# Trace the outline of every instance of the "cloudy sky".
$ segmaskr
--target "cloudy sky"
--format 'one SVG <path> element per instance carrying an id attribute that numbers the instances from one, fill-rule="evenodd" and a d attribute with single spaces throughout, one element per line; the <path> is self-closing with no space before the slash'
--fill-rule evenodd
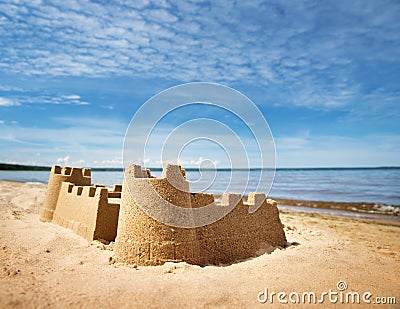
<path id="1" fill-rule="evenodd" d="M 0 6 L 0 162 L 47 165 L 56 163 L 86 166 L 121 166 L 124 135 L 130 120 L 141 105 L 160 91 L 182 83 L 202 81 L 220 83 L 242 92 L 256 104 L 268 122 L 275 140 L 278 167 L 353 166 L 377 166 L 400 165 L 400 3 L 396 1 L 164 1 L 47 0 L 11 1 L 3 0 Z M 202 154 L 188 159 L 198 162 Z M 196 110 L 193 114 L 200 117 L 201 113 Z"/>

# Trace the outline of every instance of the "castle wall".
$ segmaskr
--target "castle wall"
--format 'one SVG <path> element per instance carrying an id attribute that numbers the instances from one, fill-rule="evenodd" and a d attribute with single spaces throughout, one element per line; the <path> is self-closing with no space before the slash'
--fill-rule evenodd
<path id="1" fill-rule="evenodd" d="M 211 224 L 196 229 L 197 237 L 200 241 L 201 260 L 203 264 L 225 264 L 230 263 L 259 255 L 268 251 L 271 247 L 282 246 L 286 243 L 286 238 L 283 230 L 283 226 L 279 218 L 279 213 L 275 203 L 264 199 L 257 211 L 249 214 L 249 209 L 252 205 L 244 204 L 240 195 L 227 193 L 223 195 L 222 200 L 221 207 L 227 207 L 228 202 L 236 204 L 236 207 L 223 218 Z"/>
<path id="2" fill-rule="evenodd" d="M 114 185 L 113 190 L 109 190 L 103 185 L 91 185 L 90 170 L 66 167 L 62 169 L 58 166 L 53 166 L 50 176 L 46 199 L 41 211 L 41 221 L 50 221 L 72 230 L 89 241 L 96 239 L 115 240 L 115 255 L 116 261 L 129 264 L 148 265 L 159 265 L 169 261 L 185 261 L 189 263 L 201 265 L 217 264 L 228 264 L 267 252 L 272 247 L 285 245 L 286 239 L 275 202 L 267 199 L 263 193 L 250 193 L 246 204 L 241 195 L 232 193 L 224 194 L 220 203 L 216 203 L 213 195 L 206 193 L 190 193 L 189 184 L 185 177 L 185 171 L 177 165 L 168 165 L 164 168 L 161 179 L 153 177 L 149 171 L 137 165 L 131 165 L 125 171 L 124 185 Z M 191 212 L 181 212 L 167 205 L 176 205 L 177 209 L 188 208 L 199 208 L 212 204 L 214 214 L 229 212 L 223 218 L 211 224 L 194 228 L 173 227 L 153 219 L 154 214 L 163 217 L 167 223 L 171 219 L 179 219 L 180 223 L 197 223 Z"/>
<path id="3" fill-rule="evenodd" d="M 219 207 L 237 206 L 222 219 L 208 225 L 196 228 L 176 228 L 161 223 L 148 216 L 137 204 L 138 199 L 143 201 L 143 195 L 146 191 L 146 186 L 152 186 L 160 196 L 176 206 L 185 207 L 201 207 L 213 202 L 215 197 L 211 194 L 199 193 L 194 194 L 189 193 L 187 180 L 183 178 L 184 172 L 179 171 L 177 166 L 167 166 L 162 178 L 150 178 L 144 172 L 140 171 L 138 166 L 134 166 L 126 173 L 122 192 L 121 209 L 118 226 L 118 230 L 115 247 L 115 256 L 117 261 L 125 263 L 143 265 L 158 265 L 168 261 L 183 261 L 200 265 L 215 264 L 226 264 L 241 260 L 264 253 L 272 246 L 282 246 L 287 242 L 280 219 L 278 210 L 275 203 L 266 200 L 264 195 L 253 193 L 249 195 L 249 204 L 244 204 L 240 195 L 236 194 L 224 194 Z M 144 200 L 151 205 L 157 201 Z M 256 206 L 261 206 L 255 211 Z"/>
<path id="4" fill-rule="evenodd" d="M 116 238 L 119 210 L 119 204 L 107 202 L 109 193 L 107 188 L 100 186 L 78 186 L 68 182 L 63 182 L 60 189 L 56 208 L 54 212 L 53 221 L 55 223 L 72 230 L 79 235 L 90 241 L 97 239 L 102 239 L 112 241 Z M 118 195 L 119 191 L 113 191 L 111 195 Z"/>
<path id="5" fill-rule="evenodd" d="M 63 182 L 69 182 L 78 185 L 82 186 L 86 186 L 91 185 L 91 173 L 90 169 L 75 168 L 69 167 L 65 167 L 61 168 L 60 166 L 54 165 L 51 170 L 47 189 L 46 194 L 45 200 L 40 211 L 40 220 L 46 222 L 51 222 L 53 218 L 54 212 L 56 208 L 59 194 L 61 186 Z"/>

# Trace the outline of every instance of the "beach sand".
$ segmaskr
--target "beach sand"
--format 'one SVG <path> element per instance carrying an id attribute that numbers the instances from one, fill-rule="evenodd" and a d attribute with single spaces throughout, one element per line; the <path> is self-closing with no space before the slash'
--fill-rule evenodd
<path id="1" fill-rule="evenodd" d="M 298 243 L 285 248 L 277 248 L 271 253 L 228 266 L 211 266 L 201 267 L 184 263 L 168 263 L 162 266 L 148 267 L 128 267 L 113 263 L 112 246 L 96 242 L 89 243 L 69 230 L 53 224 L 40 222 L 38 215 L 39 208 L 44 199 L 46 185 L 0 181 L 0 307 L 32 308 L 37 307 L 133 307 L 137 308 L 158 307 L 238 307 L 261 307 L 271 306 L 270 299 L 264 304 L 259 303 L 256 296 L 262 291 L 292 293 L 315 292 L 319 299 L 322 292 L 338 291 L 337 281 L 345 281 L 347 285 L 345 292 L 371 293 L 370 301 L 374 302 L 377 297 L 396 297 L 397 305 L 368 305 L 372 307 L 400 308 L 400 226 L 393 222 L 379 222 L 298 212 L 285 212 L 280 214 L 289 243 Z M 289 307 L 277 300 L 275 295 L 273 307 Z M 323 307 L 338 307 L 326 298 Z"/>

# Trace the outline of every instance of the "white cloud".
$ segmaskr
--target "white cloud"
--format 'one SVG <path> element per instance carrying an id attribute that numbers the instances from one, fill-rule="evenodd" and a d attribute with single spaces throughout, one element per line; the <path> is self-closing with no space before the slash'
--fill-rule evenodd
<path id="1" fill-rule="evenodd" d="M 0 95 L 2 91 L 4 93 L 0 97 L 0 106 L 17 106 L 29 104 L 35 104 L 76 105 L 89 105 L 90 103 L 82 99 L 80 95 L 74 93 L 70 94 L 50 93 L 49 90 L 44 90 L 40 87 L 23 88 L 9 85 L 0 85 Z"/>
<path id="2" fill-rule="evenodd" d="M 110 167 L 116 166 L 121 167 L 123 163 L 122 160 L 123 159 L 108 159 L 106 160 L 94 160 L 93 163 L 95 165 L 105 166 L 107 167 L 112 166 Z"/>
<path id="3" fill-rule="evenodd" d="M 79 100 L 81 97 L 78 95 L 73 94 L 71 95 L 66 95 L 62 96 L 62 98 L 70 100 Z"/>
<path id="4" fill-rule="evenodd" d="M 270 106 L 292 105 L 297 108 L 348 111 L 345 121 L 367 120 L 371 123 L 382 122 L 398 129 L 400 99 L 396 74 L 399 63 L 399 4 L 394 1 L 365 3 L 352 1 L 323 3 L 272 1 L 239 1 L 220 3 L 213 1 L 178 1 L 172 4 L 167 1 L 122 0 L 114 1 L 21 1 L 17 4 L 6 0 L 0 5 L 0 73 L 6 77 L 16 75 L 24 79 L 38 80 L 60 76 L 88 78 L 128 77 L 135 79 L 164 79 L 181 82 L 205 80 L 235 85 L 251 85 L 261 90 L 259 105 Z M 127 125 L 113 119 L 60 118 L 61 128 L 27 127 L 8 120 L 1 122 L 0 138 L 12 147 L 2 150 L 2 154 L 23 161 L 40 151 L 43 162 L 49 165 L 68 156 L 71 163 L 83 161 L 89 165 L 120 166 L 123 136 Z M 350 138 L 335 136 L 292 135 L 279 136 L 276 141 L 278 163 L 282 166 L 351 165 L 378 165 L 382 162 L 398 164 L 399 138 L 387 135 Z M 64 93 L 50 93 L 42 88 L 30 92 L 10 85 L 0 85 L 0 107 L 41 104 L 66 105 L 90 105 L 84 95 L 73 89 Z M 181 158 L 186 164 L 198 164 L 200 159 Z M 112 110 L 114 102 L 99 106 Z M 197 151 L 195 157 L 207 154 Z M 159 152 L 155 151 L 149 155 L 156 156 Z M 282 122 L 293 120 L 285 118 Z"/>
<path id="5" fill-rule="evenodd" d="M 16 96 L 16 99 L 4 98 L 0 98 L 0 106 L 13 106 L 31 104 L 43 104 L 66 105 L 90 105 L 90 103 L 86 101 L 81 99 L 80 95 L 43 95 L 36 93 L 28 93 L 24 94 L 20 94 Z M 5 104 L 6 105 L 2 105 L 2 100 L 4 100 Z"/>
<path id="6" fill-rule="evenodd" d="M 18 92 L 23 91 L 23 88 L 12 86 L 4 85 L 0 85 L 0 91 L 5 91 L 3 92 L 10 91 L 14 91 Z"/>
<path id="7" fill-rule="evenodd" d="M 160 9 L 151 10 L 145 11 L 143 15 L 147 16 L 145 17 L 153 21 L 161 23 L 168 23 L 175 22 L 179 19 L 176 16 L 166 10 Z"/>
<path id="8" fill-rule="evenodd" d="M 11 125 L 3 124 L 0 133 L 0 140 L 7 142 L 7 147 L 2 148 L 1 155 L 3 160 L 13 158 L 12 160 L 21 163 L 26 163 L 29 158 L 37 157 L 36 153 L 40 153 L 40 162 L 35 162 L 42 165 L 53 165 L 55 162 L 82 165 L 84 162 L 86 166 L 121 166 L 120 162 L 121 160 L 124 135 L 127 124 L 118 120 L 108 119 L 84 118 L 58 118 L 54 120 L 59 122 L 60 126 L 56 128 L 43 128 L 32 127 L 15 124 Z"/>
<path id="9" fill-rule="evenodd" d="M 72 162 L 71 165 L 74 166 L 81 165 L 85 163 L 85 160 L 80 159 L 82 160 L 77 160 Z"/>
<path id="10" fill-rule="evenodd" d="M 11 99 L 2 97 L 0 97 L 0 107 L 3 106 L 3 107 L 16 106 L 20 105 L 20 103 L 16 100 Z"/>
<path id="11" fill-rule="evenodd" d="M 118 120 L 108 119 L 80 118 L 56 118 L 61 126 L 52 129 L 21 126 L 17 124 L 10 125 L 6 122 L 2 124 L 0 139 L 7 143 L 7 147 L 3 148 L 1 155 L 3 161 L 10 160 L 21 163 L 27 163 L 32 158 L 36 158 L 35 164 L 44 165 L 51 165 L 55 163 L 95 166 L 121 167 L 124 135 L 127 124 Z M 276 138 L 277 162 L 277 167 L 352 166 L 400 165 L 399 156 L 400 136 L 395 134 L 376 134 L 355 138 L 355 137 L 331 135 L 315 136 L 306 131 L 295 135 L 280 136 Z M 198 166 L 209 159 L 215 161 L 214 164 L 223 167 L 227 166 L 224 158 L 213 145 L 200 143 L 182 154 L 180 163 L 186 166 Z M 156 166 L 160 164 L 160 151 L 150 151 L 146 161 L 146 166 Z M 236 159 L 243 162 L 243 156 Z M 229 148 L 235 145 L 224 145 Z M 230 158 L 235 159 L 235 154 Z"/>
<path id="12" fill-rule="evenodd" d="M 59 158 L 55 161 L 58 163 L 68 164 L 69 162 L 70 156 L 66 156 L 64 157 Z"/>
<path id="13" fill-rule="evenodd" d="M 300 137 L 277 137 L 276 139 L 275 137 L 275 142 L 277 151 L 284 150 L 293 150 L 302 149 L 309 143 L 307 139 L 308 138 Z"/>
<path id="14" fill-rule="evenodd" d="M 400 135 L 394 135 L 374 134 L 357 138 L 346 136 L 329 135 L 319 136 L 309 136 L 303 140 L 302 138 L 287 136 L 277 139 L 277 167 L 351 167 L 374 166 L 400 166 L 400 160 L 399 154 L 400 150 Z M 293 142 L 293 147 L 281 147 L 284 141 Z"/>
<path id="15" fill-rule="evenodd" d="M 228 83 L 249 82 L 263 85 L 278 84 L 291 85 L 289 90 L 303 98 L 292 103 L 303 106 L 310 91 L 303 91 L 304 82 L 311 86 L 317 83 L 317 93 L 312 92 L 311 102 L 316 100 L 327 107 L 341 106 L 347 103 L 349 97 L 338 94 L 335 90 L 344 77 L 353 74 L 357 62 L 378 60 L 398 63 L 398 47 L 390 42 L 396 42 L 400 28 L 395 12 L 398 7 L 393 1 L 383 4 L 371 3 L 367 6 L 359 3 L 347 3 L 323 5 L 313 5 L 307 2 L 288 3 L 284 2 L 249 4 L 251 3 L 177 2 L 172 6 L 166 1 L 158 1 L 150 6 L 148 1 L 121 1 L 97 3 L 80 0 L 72 4 L 61 1 L 40 4 L 29 2 L 17 4 L 5 1 L 0 9 L 6 17 L 1 20 L 0 34 L 2 38 L 0 45 L 3 55 L 0 68 L 6 72 L 30 75 L 81 76 L 102 76 L 123 75 L 147 78 L 161 77 L 184 81 L 204 80 Z M 352 90 L 358 83 L 347 80 L 341 88 Z M 13 43 L 18 36 L 31 37 L 17 46 Z M 324 96 L 325 86 L 331 85 L 328 95 Z"/>

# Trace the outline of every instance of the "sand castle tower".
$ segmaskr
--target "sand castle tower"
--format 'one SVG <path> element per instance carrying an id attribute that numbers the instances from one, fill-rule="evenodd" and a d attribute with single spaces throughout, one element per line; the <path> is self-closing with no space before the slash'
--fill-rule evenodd
<path id="1" fill-rule="evenodd" d="M 169 179 L 180 179 L 183 186 L 189 188 L 187 181 L 183 178 L 184 172 L 179 166 L 169 166 L 163 171 L 162 178 L 153 178 L 148 170 L 142 170 L 139 165 L 131 165 L 126 169 L 124 182 L 122 192 L 121 205 L 115 249 L 116 260 L 120 262 L 131 264 L 135 263 L 139 265 L 158 265 L 168 261 L 184 260 L 190 262 L 199 264 L 199 246 L 196 240 L 196 232 L 194 229 L 174 228 L 160 223 L 147 215 L 137 204 L 130 193 L 127 183 L 128 181 L 133 185 L 130 189 L 132 193 L 138 196 L 143 194 L 146 190 L 146 186 L 152 186 L 161 197 L 177 206 L 184 207 L 190 207 L 190 193 L 182 191 L 170 184 Z M 150 200 L 149 203 L 155 202 Z"/>
<path id="2" fill-rule="evenodd" d="M 61 168 L 60 166 L 54 165 L 51 170 L 45 199 L 44 204 L 40 211 L 40 220 L 44 222 L 50 222 L 53 220 L 54 212 L 56 208 L 61 186 L 63 182 L 69 182 L 76 185 L 83 186 L 91 186 L 91 170 L 86 168 L 79 168 L 65 167 Z"/>
<path id="3" fill-rule="evenodd" d="M 179 165 L 168 165 L 164 168 L 161 178 L 152 177 L 148 170 L 144 170 L 138 165 L 131 165 L 126 170 L 122 193 L 121 205 L 115 249 L 115 257 L 117 262 L 141 265 L 159 265 L 169 261 L 185 261 L 189 263 L 201 265 L 216 264 L 226 264 L 245 259 L 270 251 L 272 247 L 283 246 L 287 243 L 275 201 L 267 200 L 264 193 L 250 193 L 247 204 L 243 202 L 241 195 L 229 193 L 222 196 L 221 202 L 216 203 L 213 195 L 205 193 L 190 193 L 184 170 Z M 156 206 L 160 203 L 160 199 L 150 195 L 149 189 L 154 189 L 161 198 L 177 206 L 187 208 L 199 208 L 212 203 L 222 208 L 230 207 L 231 211 L 222 219 L 210 224 L 193 228 L 172 227 L 154 219 L 144 212 L 138 203 Z M 166 217 L 176 215 L 173 213 L 164 213 Z M 159 208 L 159 213 L 164 210 Z"/>

